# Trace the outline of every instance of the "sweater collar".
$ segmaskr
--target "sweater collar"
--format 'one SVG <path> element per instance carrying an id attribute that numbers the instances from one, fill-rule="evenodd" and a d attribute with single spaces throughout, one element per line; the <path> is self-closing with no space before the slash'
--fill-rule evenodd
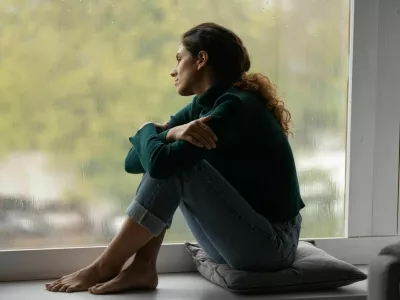
<path id="1" fill-rule="evenodd" d="M 222 95 L 230 88 L 230 86 L 222 85 L 215 85 L 211 87 L 202 95 L 200 96 L 195 96 L 195 99 L 198 105 L 202 107 L 203 109 L 210 110 L 214 107 L 215 101 Z"/>

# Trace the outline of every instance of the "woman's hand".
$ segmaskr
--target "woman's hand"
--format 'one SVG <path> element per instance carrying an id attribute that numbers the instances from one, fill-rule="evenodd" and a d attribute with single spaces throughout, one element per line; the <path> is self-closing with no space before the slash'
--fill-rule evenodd
<path id="1" fill-rule="evenodd" d="M 139 129 L 139 130 L 143 128 L 144 126 L 148 124 L 152 124 L 156 126 L 157 133 L 160 133 L 166 130 L 167 130 L 168 126 L 169 126 L 169 122 L 167 122 L 163 124 L 155 123 L 151 122 L 147 122 L 143 124 Z"/>
<path id="2" fill-rule="evenodd" d="M 157 133 L 160 133 L 165 131 L 165 129 L 166 131 L 169 125 L 169 122 L 165 122 L 167 123 L 161 124 L 156 123 L 153 125 L 155 125 L 157 129 Z"/>
<path id="3" fill-rule="evenodd" d="M 183 125 L 175 127 L 169 130 L 166 138 L 168 142 L 179 140 L 184 140 L 198 147 L 204 147 L 208 149 L 216 148 L 216 143 L 218 139 L 214 133 L 205 123 L 211 119 L 211 116 L 207 116 Z"/>

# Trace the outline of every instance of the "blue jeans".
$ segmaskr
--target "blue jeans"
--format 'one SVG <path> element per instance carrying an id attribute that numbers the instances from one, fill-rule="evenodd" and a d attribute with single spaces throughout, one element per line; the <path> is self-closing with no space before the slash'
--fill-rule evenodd
<path id="1" fill-rule="evenodd" d="M 300 214 L 291 221 L 279 223 L 271 223 L 264 217 L 252 209 L 246 200 L 206 161 L 202 161 L 167 179 L 155 179 L 145 174 L 138 189 L 135 200 L 127 209 L 128 216 L 138 223 L 145 227 L 156 236 L 171 225 L 173 215 L 179 206 L 189 228 L 199 244 L 213 261 L 218 263 L 227 264 L 234 269 L 259 271 L 260 270 L 275 270 L 290 267 L 294 260 L 299 238 L 301 223 L 301 218 Z"/>

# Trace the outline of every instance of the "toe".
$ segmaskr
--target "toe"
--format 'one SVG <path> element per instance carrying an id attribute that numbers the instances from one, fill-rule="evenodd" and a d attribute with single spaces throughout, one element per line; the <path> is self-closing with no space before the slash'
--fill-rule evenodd
<path id="1" fill-rule="evenodd" d="M 89 293 L 96 294 L 101 294 L 101 289 L 102 285 L 97 285 L 92 287 L 91 287 L 89 291 L 91 292 Z"/>
<path id="2" fill-rule="evenodd" d="M 69 293 L 81 291 L 83 290 L 81 285 L 77 284 L 78 285 L 72 285 L 68 287 L 65 291 L 65 292 Z"/>
<path id="3" fill-rule="evenodd" d="M 58 292 L 59 290 L 62 286 L 62 284 L 60 283 L 53 285 L 50 290 L 53 292 Z"/>
<path id="4" fill-rule="evenodd" d="M 96 294 L 103 294 L 113 292 L 118 290 L 118 285 L 117 285 L 112 281 L 110 281 L 103 284 L 99 284 L 91 288 L 91 293 Z"/>
<path id="5" fill-rule="evenodd" d="M 45 285 L 46 289 L 50 291 L 51 289 L 51 288 L 60 283 L 61 280 L 59 279 L 57 280 L 56 280 L 50 283 L 46 283 Z"/>
<path id="6" fill-rule="evenodd" d="M 96 289 L 103 285 L 104 284 L 96 284 L 96 285 L 89 288 L 88 290 L 89 292 L 94 294 L 95 293 L 95 289 Z"/>
<path id="7" fill-rule="evenodd" d="M 63 285 L 59 288 L 59 292 L 66 292 L 66 291 L 69 286 L 67 285 Z"/>

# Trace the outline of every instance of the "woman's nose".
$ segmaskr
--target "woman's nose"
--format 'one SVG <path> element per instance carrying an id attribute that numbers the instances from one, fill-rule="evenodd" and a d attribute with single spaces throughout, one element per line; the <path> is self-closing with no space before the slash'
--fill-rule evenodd
<path id="1" fill-rule="evenodd" d="M 177 73 L 175 68 L 171 70 L 170 75 L 172 77 L 176 77 Z"/>

